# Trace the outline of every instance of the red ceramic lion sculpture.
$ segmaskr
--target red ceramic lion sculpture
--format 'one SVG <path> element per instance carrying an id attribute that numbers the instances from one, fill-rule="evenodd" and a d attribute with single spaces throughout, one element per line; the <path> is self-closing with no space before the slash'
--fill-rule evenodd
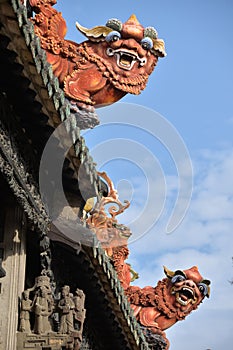
<path id="1" fill-rule="evenodd" d="M 185 317 L 198 307 L 205 297 L 209 297 L 210 293 L 210 281 L 203 278 L 200 274 L 197 267 L 195 266 L 184 271 L 180 270 L 173 272 L 164 267 L 164 271 L 167 277 L 160 281 L 158 283 L 156 287 L 149 286 L 142 288 L 134 286 L 128 287 L 125 292 L 133 310 L 135 316 L 139 323 L 151 333 L 162 335 L 166 340 L 166 349 L 169 349 L 169 343 L 163 331 L 174 325 L 178 321 L 185 319 Z"/>
<path id="2" fill-rule="evenodd" d="M 86 222 L 90 229 L 95 233 L 110 259 L 116 271 L 121 284 L 130 303 L 132 309 L 137 320 L 141 326 L 146 338 L 152 349 L 169 350 L 169 342 L 165 335 L 164 331 L 173 325 L 178 321 L 185 319 L 185 317 L 198 307 L 205 297 L 209 297 L 210 293 L 210 281 L 201 276 L 196 266 L 186 270 L 181 270 L 171 271 L 164 266 L 165 278 L 157 283 L 156 287 L 149 286 L 142 288 L 129 285 L 138 276 L 126 262 L 129 255 L 128 240 L 131 235 L 130 229 L 123 225 L 118 223 L 116 216 L 120 214 L 129 207 L 130 203 L 126 201 L 124 206 L 119 200 L 118 195 L 110 178 L 104 172 L 99 174 L 106 182 L 108 186 L 108 195 L 102 198 L 95 205 Z"/>
<path id="3" fill-rule="evenodd" d="M 57 12 L 52 6 L 56 4 L 56 0 L 30 0 L 30 4 L 33 10 L 36 14 L 32 19 L 34 26 L 35 32 L 40 38 L 42 47 L 46 52 L 48 62 L 52 65 L 54 74 L 57 76 L 66 96 L 74 103 L 81 107 L 88 106 L 93 106 L 98 107 L 111 104 L 119 100 L 127 93 L 138 94 L 145 88 L 148 78 L 157 63 L 159 57 L 163 57 L 166 55 L 163 40 L 158 39 L 156 30 L 152 27 L 148 27 L 144 28 L 138 21 L 134 14 L 132 15 L 127 22 L 122 24 L 120 20 L 114 19 L 109 20 L 105 26 L 98 26 L 91 29 L 87 29 L 76 22 L 77 29 L 86 36 L 88 40 L 80 44 L 64 39 L 67 30 L 65 21 L 62 17 L 61 13 Z"/>
<path id="4" fill-rule="evenodd" d="M 113 265 L 117 273 L 121 285 L 124 290 L 136 318 L 141 327 L 151 349 L 162 350 L 169 350 L 169 342 L 165 335 L 164 331 L 173 325 L 178 321 L 185 319 L 185 317 L 198 307 L 205 297 L 209 297 L 210 293 L 210 281 L 201 276 L 196 266 L 186 270 L 181 270 L 171 271 L 164 266 L 165 278 L 157 283 L 156 287 L 149 286 L 142 288 L 135 286 L 129 286 L 134 279 L 138 278 L 137 274 L 126 261 L 129 255 L 128 240 L 131 235 L 130 229 L 124 225 L 118 223 L 116 217 L 129 207 L 130 203 L 126 201 L 122 204 L 110 178 L 104 172 L 99 174 L 106 183 L 108 187 L 108 193 L 106 197 L 102 197 L 95 205 L 87 218 L 86 223 L 90 229 L 94 232 Z"/>

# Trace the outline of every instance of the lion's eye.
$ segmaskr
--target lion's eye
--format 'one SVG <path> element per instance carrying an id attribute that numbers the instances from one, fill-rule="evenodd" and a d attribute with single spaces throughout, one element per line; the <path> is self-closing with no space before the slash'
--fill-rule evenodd
<path id="1" fill-rule="evenodd" d="M 184 276 L 180 275 L 176 275 L 172 277 L 171 281 L 173 284 L 179 282 L 184 281 L 186 278 Z"/>
<path id="2" fill-rule="evenodd" d="M 153 45 L 153 42 L 151 38 L 147 37 L 143 38 L 141 41 L 141 46 L 144 48 L 142 49 L 148 50 L 152 49 Z"/>
<path id="3" fill-rule="evenodd" d="M 206 284 L 204 283 L 200 283 L 199 282 L 198 287 L 201 293 L 205 296 L 208 294 L 208 288 Z"/>
<path id="4" fill-rule="evenodd" d="M 113 31 L 111 32 L 106 36 L 105 40 L 108 42 L 117 41 L 121 38 L 121 34 L 117 31 Z"/>

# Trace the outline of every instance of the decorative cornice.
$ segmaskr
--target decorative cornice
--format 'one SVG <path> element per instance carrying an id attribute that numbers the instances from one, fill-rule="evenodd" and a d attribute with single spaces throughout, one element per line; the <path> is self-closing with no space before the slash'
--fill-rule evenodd
<path id="1" fill-rule="evenodd" d="M 0 170 L 8 183 L 10 187 L 17 199 L 23 207 L 30 221 L 42 232 L 47 232 L 48 230 L 49 219 L 45 209 L 39 193 L 30 173 L 28 171 L 22 159 L 19 155 L 19 152 L 13 142 L 12 137 L 8 134 L 1 121 L 0 122 Z"/>

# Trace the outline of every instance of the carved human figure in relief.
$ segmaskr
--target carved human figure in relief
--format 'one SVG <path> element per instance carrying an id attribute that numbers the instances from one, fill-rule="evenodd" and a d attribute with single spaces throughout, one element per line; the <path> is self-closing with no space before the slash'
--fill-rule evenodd
<path id="1" fill-rule="evenodd" d="M 62 289 L 61 293 L 62 297 L 58 304 L 58 308 L 59 308 L 61 312 L 60 327 L 59 333 L 66 334 L 68 334 L 74 331 L 74 325 L 73 327 L 74 321 L 73 313 L 75 306 L 75 305 L 73 301 L 72 295 L 70 292 L 70 287 L 66 284 Z"/>
<path id="2" fill-rule="evenodd" d="M 85 320 L 86 311 L 84 307 L 85 301 L 85 295 L 83 291 L 77 288 L 73 299 L 74 303 L 74 320 L 75 330 L 79 331 L 81 334 L 83 330 L 84 319 Z"/>
<path id="3" fill-rule="evenodd" d="M 28 290 L 24 290 L 22 294 L 21 306 L 20 315 L 20 326 L 19 328 L 21 332 L 30 333 L 31 331 L 30 318 L 30 314 L 32 306 L 32 300 L 30 300 L 29 296 L 29 292 Z"/>
<path id="4" fill-rule="evenodd" d="M 48 62 L 52 65 L 54 73 L 58 78 L 61 86 L 64 90 L 66 96 L 75 104 L 79 106 L 93 106 L 98 107 L 111 104 L 119 100 L 127 93 L 138 94 L 145 88 L 149 77 L 157 63 L 159 57 L 164 57 L 166 54 L 163 40 L 159 39 L 156 30 L 152 27 L 148 27 L 144 28 L 138 21 L 134 14 L 124 23 L 117 19 L 112 19 L 107 22 L 105 26 L 98 26 L 91 29 L 86 28 L 77 23 L 77 28 L 88 40 L 80 44 L 64 39 L 67 30 L 65 21 L 60 14 L 52 7 L 56 2 L 56 0 L 30 0 L 30 4 L 37 15 L 32 19 L 36 34 L 40 37 L 42 48 L 46 50 Z"/>
<path id="5" fill-rule="evenodd" d="M 84 306 L 85 304 L 85 295 L 83 291 L 77 288 L 75 292 L 75 294 L 73 298 L 74 304 L 74 330 L 75 328 L 74 335 L 74 350 L 79 350 L 81 347 L 82 341 L 82 337 L 84 322 L 86 314 L 86 310 Z"/>
<path id="6" fill-rule="evenodd" d="M 51 294 L 51 290 L 45 285 L 40 285 L 37 290 L 34 298 L 32 308 L 34 312 L 35 316 L 34 333 L 39 334 L 43 334 L 48 333 L 52 331 L 51 324 L 49 318 L 51 315 L 53 311 L 54 307 L 53 299 Z"/>
<path id="7" fill-rule="evenodd" d="M 179 270 L 174 272 L 169 270 L 165 267 L 164 270 L 167 277 L 160 281 L 158 283 L 156 287 L 146 287 L 142 288 L 134 286 L 130 286 L 125 291 L 127 295 L 135 316 L 139 323 L 148 330 L 155 334 L 159 334 L 165 337 L 165 333 L 163 331 L 175 324 L 178 321 L 185 319 L 185 317 L 198 307 L 205 297 L 209 297 L 210 293 L 210 281 L 202 278 L 196 266 L 183 271 Z M 169 343 L 167 339 L 167 344 L 166 350 L 169 348 Z"/>

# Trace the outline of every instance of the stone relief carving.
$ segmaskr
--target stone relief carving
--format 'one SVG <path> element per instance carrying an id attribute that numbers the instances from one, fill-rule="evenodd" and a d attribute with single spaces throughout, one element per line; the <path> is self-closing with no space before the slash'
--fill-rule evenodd
<path id="1" fill-rule="evenodd" d="M 46 276 L 41 276 L 37 278 L 35 288 L 35 293 L 34 298 L 32 304 L 32 311 L 34 312 L 35 318 L 34 329 L 34 333 L 41 334 L 48 333 L 52 331 L 50 316 L 51 316 L 54 309 L 54 301 L 50 284 L 50 279 Z"/>
<path id="2" fill-rule="evenodd" d="M 70 292 L 70 288 L 68 285 L 64 285 L 61 292 L 62 297 L 58 303 L 58 308 L 60 311 L 61 316 L 60 319 L 60 326 L 59 333 L 68 334 L 69 334 L 74 331 L 74 310 L 75 304 L 74 306 L 73 296 Z"/>
<path id="3" fill-rule="evenodd" d="M 53 295 L 52 291 L 50 277 L 42 275 L 36 278 L 34 286 L 23 291 L 20 308 L 20 313 L 19 332 L 24 333 L 28 336 L 33 335 L 36 344 L 36 340 L 35 336 L 50 339 L 50 343 L 60 341 L 61 343 L 68 344 L 67 349 L 79 350 L 81 346 L 82 340 L 83 327 L 85 319 L 86 311 L 84 306 L 85 302 L 85 295 L 83 291 L 77 288 L 75 289 L 74 294 L 70 292 L 70 288 L 67 284 L 61 288 L 61 295 L 60 299 L 56 300 Z M 56 328 L 53 322 L 53 316 L 59 314 L 59 328 L 57 333 Z M 34 341 L 31 339 L 30 343 Z"/>
<path id="4" fill-rule="evenodd" d="M 86 316 L 85 303 L 85 295 L 83 291 L 77 288 L 75 291 L 75 294 L 73 299 L 74 303 L 74 320 L 75 336 L 74 343 L 75 345 L 74 350 L 79 350 L 81 346 L 82 340 L 83 331 L 85 316 Z"/>
<path id="5" fill-rule="evenodd" d="M 21 332 L 31 333 L 30 317 L 30 313 L 32 309 L 32 300 L 29 299 L 29 295 L 30 291 L 29 290 L 25 290 L 22 294 L 21 306 L 20 317 L 20 326 L 19 328 Z"/>

